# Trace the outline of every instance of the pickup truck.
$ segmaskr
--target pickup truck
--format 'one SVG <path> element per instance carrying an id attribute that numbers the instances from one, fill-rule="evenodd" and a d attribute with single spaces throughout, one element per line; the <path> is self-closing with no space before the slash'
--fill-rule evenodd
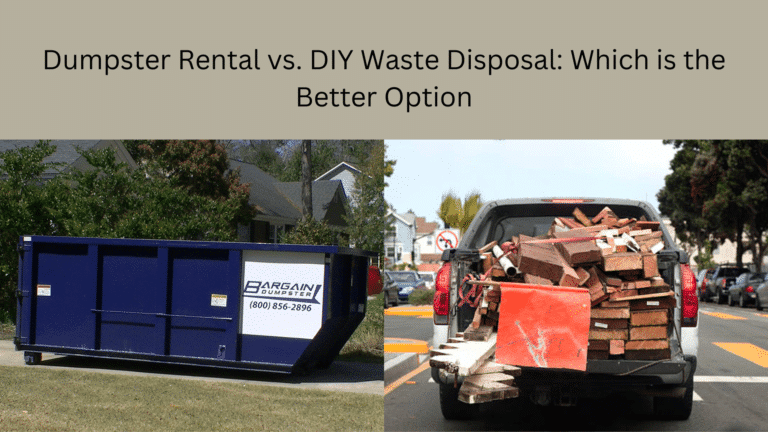
<path id="1" fill-rule="evenodd" d="M 539 405 L 573 405 L 581 399 L 604 397 L 617 393 L 632 392 L 654 396 L 654 413 L 664 419 L 687 419 L 691 414 L 693 394 L 693 378 L 697 364 L 698 338 L 698 301 L 695 276 L 689 266 L 687 254 L 676 246 L 662 222 L 660 226 L 664 248 L 657 254 L 659 274 L 674 291 L 675 304 L 673 320 L 668 329 L 671 358 L 661 360 L 588 359 L 585 371 L 524 367 L 514 381 L 519 390 L 518 401 L 524 397 Z M 443 263 L 436 277 L 436 293 L 434 301 L 434 333 L 433 346 L 438 347 L 458 332 L 463 332 L 472 322 L 475 311 L 468 302 L 461 305 L 459 289 L 466 274 L 479 271 L 481 263 L 477 250 L 492 241 L 504 242 L 512 236 L 540 236 L 547 233 L 556 217 L 568 217 L 578 208 L 587 214 L 596 214 L 607 205 L 621 217 L 660 222 L 660 217 L 648 203 L 632 200 L 587 198 L 569 199 L 544 198 L 540 199 L 514 199 L 494 201 L 483 206 L 461 238 L 457 248 L 444 251 L 442 257 Z M 443 369 L 432 367 L 432 377 L 439 385 L 441 410 L 446 419 L 469 419 L 478 412 L 478 406 L 459 401 L 457 395 L 463 381 L 461 376 L 448 373 Z M 541 316 L 542 324 L 546 325 L 547 316 Z"/>
<path id="2" fill-rule="evenodd" d="M 749 271 L 748 269 L 739 267 L 734 265 L 721 265 L 716 267 L 713 273 L 706 283 L 706 292 L 703 296 L 703 301 L 708 302 L 713 300 L 718 304 L 722 304 L 726 302 L 729 296 L 729 289 L 740 275 Z"/>

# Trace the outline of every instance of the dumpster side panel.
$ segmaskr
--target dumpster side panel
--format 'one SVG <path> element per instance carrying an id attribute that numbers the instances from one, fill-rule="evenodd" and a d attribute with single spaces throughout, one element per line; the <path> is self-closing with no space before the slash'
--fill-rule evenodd
<path id="1" fill-rule="evenodd" d="M 166 289 L 158 263 L 158 248 L 150 247 L 104 247 L 100 250 L 101 272 L 100 297 L 97 297 L 98 309 L 98 328 L 100 345 L 97 349 L 126 352 L 144 353 L 164 355 L 164 322 L 157 314 L 165 311 Z"/>
<path id="2" fill-rule="evenodd" d="M 92 311 L 96 307 L 97 246 L 81 244 L 42 244 L 35 247 L 36 271 L 32 281 L 36 296 L 35 314 L 36 318 L 36 326 L 33 343 L 43 345 L 73 347 L 92 350 L 95 346 L 95 315 Z"/>
<path id="3" fill-rule="evenodd" d="M 237 317 L 239 306 L 239 259 L 232 263 L 230 258 L 239 258 L 239 251 L 232 251 L 224 249 L 180 249 L 171 250 L 171 298 L 170 313 L 166 315 L 170 322 L 170 340 L 169 355 L 180 356 L 235 360 L 237 349 L 237 321 L 233 317 Z"/>

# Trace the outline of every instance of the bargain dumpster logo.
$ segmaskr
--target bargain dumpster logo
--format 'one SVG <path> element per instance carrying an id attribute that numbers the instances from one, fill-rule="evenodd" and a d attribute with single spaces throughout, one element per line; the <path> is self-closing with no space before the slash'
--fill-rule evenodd
<path id="1" fill-rule="evenodd" d="M 323 285 L 321 284 L 303 284 L 287 282 L 263 281 L 247 281 L 244 288 L 244 297 L 274 300 L 321 304 L 316 298 Z"/>

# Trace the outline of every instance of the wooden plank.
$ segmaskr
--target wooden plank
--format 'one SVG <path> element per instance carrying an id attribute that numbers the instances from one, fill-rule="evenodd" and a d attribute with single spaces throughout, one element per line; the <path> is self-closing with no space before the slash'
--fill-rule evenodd
<path id="1" fill-rule="evenodd" d="M 590 328 L 588 339 L 593 340 L 628 340 L 628 329 L 598 329 Z"/>
<path id="2" fill-rule="evenodd" d="M 464 333 L 464 340 L 471 341 L 487 341 L 491 334 L 493 330 L 493 328 L 489 326 L 481 326 L 477 328 L 469 326 Z"/>
<path id="3" fill-rule="evenodd" d="M 488 388 L 481 388 L 465 381 L 459 391 L 458 400 L 465 403 L 470 404 L 485 403 L 493 401 L 514 398 L 519 396 L 519 388 L 501 383 L 491 384 L 484 385 Z"/>
<path id="4" fill-rule="evenodd" d="M 618 300 L 624 301 L 628 301 L 648 299 L 657 298 L 670 297 L 674 297 L 674 292 L 670 291 L 669 292 L 652 294 L 640 295 L 629 297 L 622 298 Z M 613 299 L 610 300 L 613 301 Z"/>
<path id="5" fill-rule="evenodd" d="M 575 219 L 580 223 L 586 227 L 592 226 L 593 224 L 591 220 L 577 207 L 576 207 L 572 213 Z"/>
<path id="6" fill-rule="evenodd" d="M 609 354 L 612 355 L 620 355 L 624 354 L 625 350 L 625 341 L 623 340 L 611 340 L 610 343 Z"/>
<path id="7" fill-rule="evenodd" d="M 668 323 L 669 317 L 668 309 L 657 309 L 655 310 L 639 310 L 631 312 L 630 320 L 631 326 L 643 326 L 664 325 Z"/>
<path id="8" fill-rule="evenodd" d="M 495 352 L 497 333 L 493 333 L 487 341 L 467 341 L 455 344 L 443 344 L 446 345 L 453 345 L 455 349 L 449 351 L 441 350 L 440 355 L 435 356 L 430 359 L 430 366 L 445 369 L 451 373 L 456 373 L 461 376 L 465 376 L 472 375 L 477 369 L 481 367 L 485 360 Z"/>
<path id="9" fill-rule="evenodd" d="M 629 326 L 629 321 L 626 319 L 591 319 L 590 324 L 590 329 L 627 329 Z"/>
<path id="10" fill-rule="evenodd" d="M 630 312 L 629 308 L 592 308 L 590 312 L 590 318 L 597 319 L 630 319 Z"/>
<path id="11" fill-rule="evenodd" d="M 641 253 L 625 252 L 627 253 L 616 253 L 609 255 L 603 257 L 603 271 L 616 271 L 639 270 L 643 270 L 643 261 Z"/>
<path id="12" fill-rule="evenodd" d="M 513 376 L 519 376 L 521 372 L 520 368 L 516 366 L 497 363 L 494 361 L 489 359 L 482 363 L 480 367 L 475 371 L 475 375 L 502 373 Z"/>
<path id="13" fill-rule="evenodd" d="M 631 310 L 638 310 L 661 309 L 667 309 L 676 307 L 676 299 L 672 297 L 665 297 L 656 299 L 636 300 L 629 302 L 629 306 Z"/>
<path id="14" fill-rule="evenodd" d="M 656 326 L 634 327 L 630 329 L 629 338 L 631 340 L 645 340 L 666 339 L 668 336 L 668 325 L 659 325 L 661 326 Z"/>

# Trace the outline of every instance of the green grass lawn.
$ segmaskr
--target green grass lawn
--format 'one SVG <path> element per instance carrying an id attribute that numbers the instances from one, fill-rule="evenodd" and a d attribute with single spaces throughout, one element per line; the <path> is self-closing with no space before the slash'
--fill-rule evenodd
<path id="1" fill-rule="evenodd" d="M 366 316 L 341 351 L 338 360 L 380 363 L 384 362 L 383 348 L 384 342 L 384 306 L 383 293 L 381 293 L 374 299 L 368 301 L 367 306 Z"/>
<path id="2" fill-rule="evenodd" d="M 316 431 L 383 430 L 383 397 L 376 395 L 287 388 L 246 384 L 183 380 L 157 377 L 142 377 L 25 367 L 0 367 L 0 428 L 4 431 L 153 431 L 161 430 L 208 431 L 246 431 L 250 430 L 281 431 Z"/>

